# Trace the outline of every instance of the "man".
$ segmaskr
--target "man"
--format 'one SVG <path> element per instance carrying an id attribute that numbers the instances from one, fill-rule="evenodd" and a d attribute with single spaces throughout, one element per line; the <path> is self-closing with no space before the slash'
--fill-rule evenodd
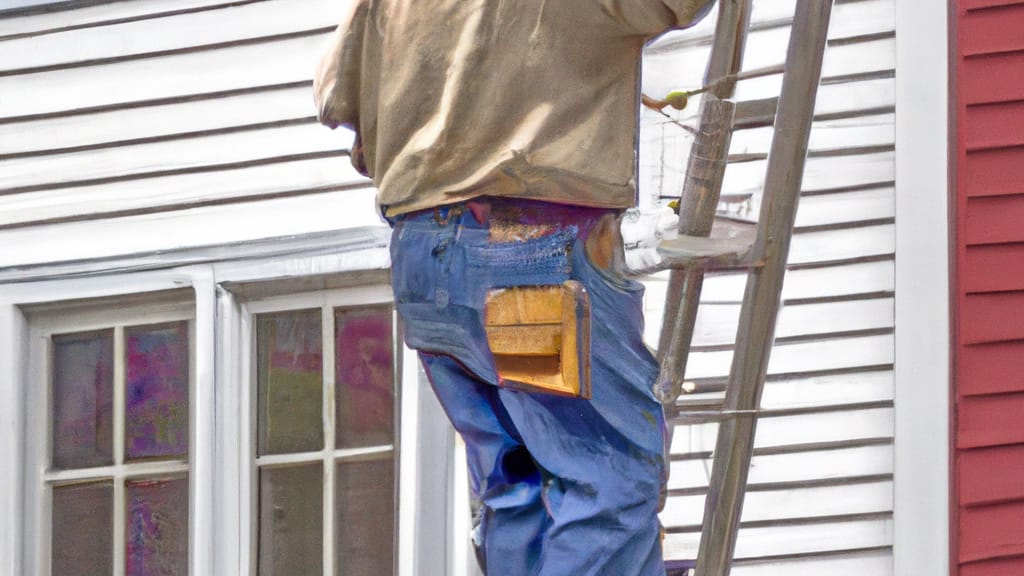
<path id="1" fill-rule="evenodd" d="M 640 55 L 645 42 L 667 30 L 691 25 L 706 14 L 713 0 L 354 0 L 317 72 L 314 86 L 321 123 L 355 130 L 352 161 L 379 189 L 378 203 L 395 228 L 391 248 L 394 292 L 407 343 L 417 350 L 439 400 L 466 443 L 473 491 L 484 507 L 477 540 L 488 576 L 664 575 L 657 515 L 660 491 L 665 478 L 665 416 L 651 389 L 659 368 L 642 342 L 642 286 L 622 275 L 618 216 L 635 202 L 635 153 Z M 567 280 L 580 281 L 590 300 L 591 399 L 573 398 L 511 388 L 497 369 L 482 325 L 488 292 L 505 287 L 558 285 Z"/>

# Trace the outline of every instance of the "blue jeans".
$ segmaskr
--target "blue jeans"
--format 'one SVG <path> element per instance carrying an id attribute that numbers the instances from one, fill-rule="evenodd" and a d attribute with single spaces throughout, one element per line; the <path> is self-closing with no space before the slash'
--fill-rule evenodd
<path id="1" fill-rule="evenodd" d="M 487 576 L 648 576 L 664 574 L 658 516 L 660 490 L 666 477 L 664 460 L 665 428 L 663 409 L 650 391 L 659 367 L 642 342 L 642 285 L 596 266 L 587 255 L 583 241 L 597 219 L 592 211 L 552 226 L 543 237 L 496 242 L 491 220 L 481 223 L 468 211 L 440 209 L 399 218 L 395 225 L 391 247 L 395 297 L 408 345 L 417 350 L 436 395 L 466 444 L 472 491 L 482 504 L 481 536 Z M 592 399 L 584 400 L 501 387 L 483 329 L 483 305 L 489 289 L 522 285 L 558 285 L 568 279 L 579 280 L 587 290 L 591 305 L 591 349 Z"/>

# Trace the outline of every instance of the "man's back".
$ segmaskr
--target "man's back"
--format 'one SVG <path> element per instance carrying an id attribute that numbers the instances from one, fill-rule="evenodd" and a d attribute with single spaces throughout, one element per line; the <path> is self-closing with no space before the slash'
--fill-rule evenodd
<path id="1" fill-rule="evenodd" d="M 691 24 L 707 10 L 711 0 L 472 0 L 354 0 L 351 16 L 340 28 L 334 51 L 323 62 L 317 76 L 322 121 L 352 125 L 361 139 L 364 168 L 380 189 L 380 202 L 394 215 L 487 195 L 621 209 L 634 205 L 635 144 L 640 50 L 646 41 L 668 29 Z"/>

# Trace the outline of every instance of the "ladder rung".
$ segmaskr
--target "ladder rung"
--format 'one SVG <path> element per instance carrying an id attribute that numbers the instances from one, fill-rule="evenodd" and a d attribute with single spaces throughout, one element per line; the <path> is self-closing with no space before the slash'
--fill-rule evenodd
<path id="1" fill-rule="evenodd" d="M 697 262 L 721 266 L 742 265 L 744 259 L 752 247 L 756 234 L 756 224 L 716 218 L 710 237 L 680 236 L 662 241 L 657 249 L 663 261 L 662 268 L 680 268 Z"/>

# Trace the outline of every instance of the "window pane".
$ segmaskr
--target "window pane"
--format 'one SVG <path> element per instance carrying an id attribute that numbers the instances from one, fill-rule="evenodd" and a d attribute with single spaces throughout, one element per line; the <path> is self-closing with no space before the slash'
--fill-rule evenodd
<path id="1" fill-rule="evenodd" d="M 322 450 L 324 445 L 322 415 L 322 352 L 321 317 L 319 309 L 263 315 L 259 317 L 257 327 L 258 357 L 258 451 L 260 455 Z"/>
<path id="2" fill-rule="evenodd" d="M 259 555 L 258 566 L 260 575 L 290 576 L 297 575 L 310 576 L 322 574 L 323 533 L 322 482 L 322 463 L 281 468 L 264 468 L 260 470 L 259 531 Z"/>
<path id="3" fill-rule="evenodd" d="M 113 565 L 112 556 L 112 482 L 95 483 L 54 487 L 52 507 L 52 575 L 73 574 L 111 574 Z"/>
<path id="4" fill-rule="evenodd" d="M 342 576 L 358 576 L 368 574 L 382 575 L 393 573 L 394 551 L 394 460 L 390 456 L 385 459 L 370 461 L 338 463 L 336 470 L 335 544 L 338 561 L 338 574 Z"/>
<path id="5" fill-rule="evenodd" d="M 393 440 L 394 420 L 394 351 L 392 333 L 392 313 L 389 306 L 357 309 L 340 309 L 335 312 L 336 326 L 336 448 L 347 448 L 391 444 Z"/>
<path id="6" fill-rule="evenodd" d="M 126 482 L 127 510 L 126 575 L 131 576 L 167 576 L 188 574 L 188 517 L 189 503 L 187 478 L 170 479 L 151 479 Z"/>
<path id="7" fill-rule="evenodd" d="M 53 363 L 52 418 L 53 466 L 57 468 L 80 468 L 112 464 L 113 350 L 113 330 L 53 336 Z"/>
<path id="8" fill-rule="evenodd" d="M 125 332 L 126 362 L 126 450 L 128 459 L 172 457 L 185 458 L 188 449 L 189 393 L 189 356 L 188 325 L 185 321 L 177 323 L 127 328 Z"/>

